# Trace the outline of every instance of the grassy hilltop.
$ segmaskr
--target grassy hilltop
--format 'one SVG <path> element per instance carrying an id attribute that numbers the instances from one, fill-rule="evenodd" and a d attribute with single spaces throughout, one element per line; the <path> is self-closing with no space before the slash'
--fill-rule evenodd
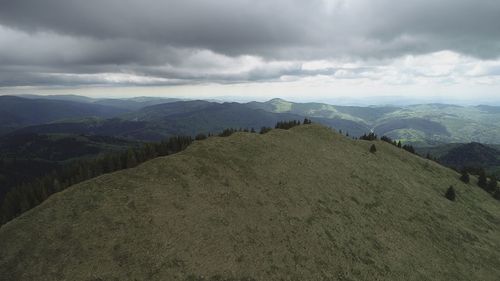
<path id="1" fill-rule="evenodd" d="M 500 275 L 500 204 L 473 183 L 467 185 L 460 182 L 456 172 L 385 143 L 351 140 L 318 125 L 305 125 L 288 130 L 274 130 L 264 135 L 237 133 L 227 138 L 214 137 L 194 144 L 181 153 L 152 160 L 135 168 L 105 175 L 76 185 L 51 197 L 41 205 L 8 223 L 0 228 L 0 280 L 369 280 L 497 280 Z M 443 194 L 451 184 L 457 190 L 457 200 L 453 202 L 446 199 Z M 376 143 L 377 153 L 368 152 L 372 143 Z"/>

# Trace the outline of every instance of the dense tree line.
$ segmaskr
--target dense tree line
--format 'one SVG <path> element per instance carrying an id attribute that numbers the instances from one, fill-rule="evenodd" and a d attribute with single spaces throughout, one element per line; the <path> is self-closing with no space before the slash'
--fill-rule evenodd
<path id="1" fill-rule="evenodd" d="M 26 211 L 38 205 L 45 200 L 52 194 L 60 191 L 72 185 L 103 174 L 123 169 L 134 167 L 141 163 L 156 157 L 168 155 L 184 150 L 194 140 L 190 137 L 173 137 L 167 140 L 157 143 L 149 143 L 137 148 L 131 148 L 127 151 L 104 154 L 93 159 L 84 160 L 80 160 L 53 171 L 33 181 L 21 184 L 13 188 L 6 194 L 1 207 L 0 220 L 2 224 Z"/>
<path id="2" fill-rule="evenodd" d="M 291 121 L 280 121 L 276 124 L 275 128 L 278 129 L 282 129 L 287 130 L 297 126 L 301 125 L 301 122 L 297 120 L 293 120 Z"/>
<path id="3" fill-rule="evenodd" d="M 386 142 L 395 146 L 399 148 L 401 148 L 413 154 L 418 155 L 415 150 L 413 146 L 408 144 L 402 145 L 401 141 L 396 142 L 396 141 L 391 139 L 391 138 L 386 136 L 382 136 L 379 140 Z M 378 140 L 378 136 L 374 133 L 372 132 L 368 134 L 364 133 L 359 139 L 362 140 L 373 141 Z M 429 155 L 427 155 L 427 158 L 432 160 L 432 157 Z"/>
<path id="4" fill-rule="evenodd" d="M 366 133 L 359 137 L 360 141 L 361 140 L 373 141 L 378 140 L 378 136 L 372 132 L 368 133 L 370 134 L 366 134 Z"/>

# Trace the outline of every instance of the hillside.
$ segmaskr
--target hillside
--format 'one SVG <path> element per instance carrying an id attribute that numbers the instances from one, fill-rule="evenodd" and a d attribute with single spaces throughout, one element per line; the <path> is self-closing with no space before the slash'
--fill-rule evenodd
<path id="1" fill-rule="evenodd" d="M 112 137 L 93 135 L 89 136 L 79 135 L 58 135 L 21 134 L 17 135 L 10 135 L 0 136 L 0 207 L 6 193 L 11 189 L 23 183 L 30 182 L 76 160 L 95 157 L 100 154 L 125 150 L 138 145 L 138 143 Z"/>
<path id="2" fill-rule="evenodd" d="M 306 125 L 287 130 L 274 130 L 264 135 L 244 133 L 238 133 L 226 138 L 214 137 L 194 144 L 181 153 L 152 160 L 132 169 L 105 175 L 76 185 L 51 197 L 39 206 L 8 223 L 0 228 L 0 279 L 5 280 L 498 280 L 500 270 L 500 204 L 476 186 L 461 184 L 456 173 L 435 163 L 410 154 L 389 144 L 376 141 L 377 153 L 368 153 L 371 142 L 351 140 L 318 125 Z M 452 202 L 442 196 L 450 184 L 457 189 L 457 201 Z"/>
<path id="3" fill-rule="evenodd" d="M 103 119 L 87 119 L 70 122 L 60 122 L 26 127 L 15 131 L 10 134 L 25 134 L 29 133 L 46 134 L 93 134 L 119 137 L 133 140 L 150 141 L 159 141 L 171 136 L 182 135 L 189 135 L 194 136 L 199 133 L 218 133 L 227 128 L 253 128 L 258 130 L 263 126 L 274 126 L 278 121 L 295 119 L 300 120 L 304 117 L 296 115 L 272 113 L 257 109 L 252 109 L 238 103 L 217 103 L 197 100 L 199 101 L 185 101 L 165 103 L 146 107 L 139 110 L 122 115 L 121 118 Z M 329 124 L 336 125 L 333 119 Z"/>
<path id="4" fill-rule="evenodd" d="M 61 100 L 37 99 L 32 99 L 9 96 L 0 96 L 0 134 L 8 132 L 21 127 L 57 121 L 65 119 L 74 119 L 86 117 L 100 117 L 107 118 L 123 114 L 127 111 L 125 110 L 109 106 L 80 102 Z"/>
<path id="5" fill-rule="evenodd" d="M 490 170 L 497 170 L 500 166 L 500 151 L 488 146 L 478 143 L 469 143 L 456 147 L 452 149 L 447 153 L 438 159 L 440 162 L 447 166 L 456 168 L 461 169 L 465 167 L 476 168 L 484 168 Z"/>
<path id="6" fill-rule="evenodd" d="M 21 95 L 17 97 L 35 99 L 56 100 L 71 101 L 85 103 L 89 103 L 99 105 L 109 106 L 122 109 L 131 111 L 138 110 L 147 106 L 171 102 L 175 101 L 179 101 L 179 99 L 172 98 L 152 97 L 145 97 L 123 98 L 90 98 L 85 96 L 71 95 Z"/>
<path id="7" fill-rule="evenodd" d="M 252 108 L 258 108 L 269 112 L 282 113 L 290 113 L 313 118 L 344 120 L 351 122 L 336 128 L 352 132 L 352 135 L 358 135 L 359 128 L 366 127 L 365 133 L 372 130 L 380 136 L 385 135 L 404 142 L 422 146 L 435 145 L 454 142 L 476 142 L 494 144 L 500 144 L 500 107 L 490 106 L 472 106 L 468 107 L 442 104 L 426 104 L 402 106 L 370 106 L 366 107 L 352 106 L 340 106 L 318 103 L 295 103 L 280 99 L 273 99 L 266 102 L 251 102 L 246 105 Z"/>

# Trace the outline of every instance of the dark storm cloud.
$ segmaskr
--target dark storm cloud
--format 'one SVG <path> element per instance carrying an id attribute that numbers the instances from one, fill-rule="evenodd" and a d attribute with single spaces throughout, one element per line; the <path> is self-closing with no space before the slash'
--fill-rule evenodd
<path id="1" fill-rule="evenodd" d="M 81 79 L 92 82 L 93 76 L 54 79 L 54 73 L 92 74 L 105 73 L 128 73 L 138 76 L 152 76 L 183 81 L 236 81 L 276 79 L 283 75 L 301 76 L 319 74 L 303 70 L 293 61 L 316 60 L 344 57 L 367 59 L 389 59 L 405 54 L 421 54 L 445 50 L 449 50 L 483 59 L 498 58 L 500 50 L 500 2 L 491 0 L 411 0 L 407 1 L 385 0 L 309 0 L 221 0 L 217 1 L 195 0 L 50 0 L 0 0 L 0 71 L 4 76 L 0 80 L 3 85 L 9 85 L 67 81 L 77 83 Z M 246 55 L 260 57 L 263 61 L 247 59 Z M 25 73 L 25 79 L 15 77 L 19 73 Z M 276 60 L 291 63 L 273 64 Z M 330 74 L 337 70 L 321 70 Z"/>

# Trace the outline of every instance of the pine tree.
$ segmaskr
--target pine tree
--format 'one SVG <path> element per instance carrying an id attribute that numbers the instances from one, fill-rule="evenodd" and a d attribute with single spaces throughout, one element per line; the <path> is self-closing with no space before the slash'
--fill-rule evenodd
<path id="1" fill-rule="evenodd" d="M 401 141 L 398 141 L 397 146 L 398 148 L 402 148 L 402 144 Z"/>
<path id="2" fill-rule="evenodd" d="M 488 183 L 487 187 L 487 191 L 491 193 L 492 194 L 494 194 L 497 189 L 498 185 L 496 177 L 494 175 L 490 177 L 490 181 Z"/>
<path id="3" fill-rule="evenodd" d="M 375 153 L 377 150 L 375 144 L 372 144 L 370 148 L 370 152 L 373 153 Z"/>
<path id="4" fill-rule="evenodd" d="M 203 140 L 207 138 L 207 136 L 205 134 L 201 133 L 199 135 L 198 133 L 195 137 L 195 140 Z"/>
<path id="5" fill-rule="evenodd" d="M 262 127 L 260 131 L 260 134 L 265 134 L 270 131 L 271 131 L 271 128 L 267 127 Z"/>
<path id="6" fill-rule="evenodd" d="M 484 189 L 486 189 L 487 185 L 487 178 L 484 170 L 482 168 L 479 172 L 478 182 L 478 186 Z"/>
<path id="7" fill-rule="evenodd" d="M 463 169 L 461 173 L 461 175 L 460 180 L 465 183 L 469 183 L 470 181 L 470 177 L 466 169 Z"/>
<path id="8" fill-rule="evenodd" d="M 500 188 L 496 188 L 498 189 L 494 192 L 493 196 L 495 199 L 500 201 Z"/>
<path id="9" fill-rule="evenodd" d="M 131 168 L 137 166 L 137 162 L 134 151 L 131 149 L 129 150 L 128 151 L 126 161 L 126 166 L 127 168 Z"/>
<path id="10" fill-rule="evenodd" d="M 446 192 L 445 195 L 446 198 L 451 201 L 455 201 L 456 197 L 456 193 L 455 190 L 453 186 L 450 186 Z"/>

